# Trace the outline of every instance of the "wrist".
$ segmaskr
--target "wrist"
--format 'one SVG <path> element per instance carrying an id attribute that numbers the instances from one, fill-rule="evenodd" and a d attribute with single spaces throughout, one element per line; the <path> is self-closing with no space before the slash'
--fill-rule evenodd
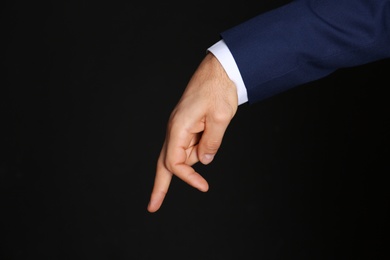
<path id="1" fill-rule="evenodd" d="M 222 95 L 228 97 L 229 100 L 232 106 L 237 107 L 238 105 L 238 100 L 237 89 L 236 84 L 232 81 L 221 63 L 213 53 L 208 52 L 204 60 L 206 64 L 205 69 L 212 73 L 212 78 L 216 80 L 212 86 L 215 86 Z"/>
<path id="2" fill-rule="evenodd" d="M 248 102 L 248 97 L 247 90 L 242 77 L 235 60 L 232 54 L 223 39 L 222 39 L 207 49 L 207 51 L 212 53 L 218 60 L 224 69 L 229 78 L 234 82 L 237 91 L 238 101 L 238 105 Z"/>
<path id="3" fill-rule="evenodd" d="M 206 84 L 211 87 L 210 96 L 211 106 L 214 111 L 217 107 L 218 113 L 218 117 L 221 117 L 222 121 L 225 120 L 230 120 L 235 114 L 237 110 L 238 106 L 238 98 L 236 86 L 232 80 L 229 77 L 224 68 L 217 58 L 211 53 L 206 55 L 205 60 L 207 73 L 205 74 L 209 74 L 208 78 L 212 80 L 211 84 Z"/>

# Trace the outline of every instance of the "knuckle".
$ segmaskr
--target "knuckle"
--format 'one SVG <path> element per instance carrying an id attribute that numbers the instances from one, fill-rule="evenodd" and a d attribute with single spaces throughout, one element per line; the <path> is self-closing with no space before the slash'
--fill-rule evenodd
<path id="1" fill-rule="evenodd" d="M 225 124 L 229 122 L 231 119 L 231 118 L 230 114 L 225 111 L 219 110 L 220 111 L 216 111 L 213 115 L 213 121 L 217 123 Z"/>
<path id="2" fill-rule="evenodd" d="M 165 169 L 166 169 L 171 172 L 173 172 L 174 167 L 174 163 L 173 165 L 172 161 L 165 159 L 164 164 L 163 162 Z"/>
<path id="3" fill-rule="evenodd" d="M 216 150 L 218 150 L 220 146 L 220 142 L 218 141 L 212 140 L 208 140 L 205 145 L 205 147 L 208 153 L 209 152 L 213 152 L 214 153 L 218 151 Z"/>

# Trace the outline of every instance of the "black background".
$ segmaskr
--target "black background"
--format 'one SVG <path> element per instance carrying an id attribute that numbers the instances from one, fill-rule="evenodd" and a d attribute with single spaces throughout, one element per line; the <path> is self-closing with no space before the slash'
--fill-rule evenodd
<path id="1" fill-rule="evenodd" d="M 80 1 L 26 2 L 15 1 L 2 6 L 3 73 L 1 87 L 1 152 L 0 163 L 1 259 L 157 259 L 383 259 L 388 254 L 389 191 L 388 187 L 390 118 L 387 90 L 389 85 L 390 61 L 383 60 L 353 68 L 342 69 L 322 79 L 295 88 L 253 105 L 242 104 L 228 128 L 220 151 L 212 164 L 195 166 L 210 183 L 210 192 L 202 193 L 174 178 L 162 209 L 152 215 L 146 211 L 155 172 L 155 165 L 164 138 L 167 119 L 192 74 L 203 57 L 207 48 L 219 40 L 219 33 L 251 17 L 290 1 L 258 1 L 250 4 L 244 1 L 144 2 L 119 1 L 93 2 Z"/>

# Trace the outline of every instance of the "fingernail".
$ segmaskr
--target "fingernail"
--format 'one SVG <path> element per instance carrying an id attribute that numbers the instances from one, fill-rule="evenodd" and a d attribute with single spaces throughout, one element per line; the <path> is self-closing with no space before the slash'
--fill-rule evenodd
<path id="1" fill-rule="evenodd" d="M 206 164 L 210 163 L 213 159 L 214 158 L 214 154 L 204 154 L 203 159 L 203 163 Z"/>

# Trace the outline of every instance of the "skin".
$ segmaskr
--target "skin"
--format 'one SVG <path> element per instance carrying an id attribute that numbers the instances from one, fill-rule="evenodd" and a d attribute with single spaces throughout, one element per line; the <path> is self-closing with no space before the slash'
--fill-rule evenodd
<path id="1" fill-rule="evenodd" d="M 198 173 L 191 166 L 198 162 L 200 162 L 206 165 L 211 163 L 221 145 L 224 134 L 230 122 L 236 113 L 238 105 L 237 91 L 235 85 L 229 78 L 222 66 L 212 53 L 207 53 L 195 71 L 186 87 L 184 92 L 179 101 L 173 110 L 168 121 L 165 140 L 157 162 L 156 174 L 150 199 L 147 210 L 152 213 L 160 209 L 169 188 L 172 178 L 174 175 L 195 188 L 203 192 L 208 191 L 209 187 L 208 182 Z"/>

